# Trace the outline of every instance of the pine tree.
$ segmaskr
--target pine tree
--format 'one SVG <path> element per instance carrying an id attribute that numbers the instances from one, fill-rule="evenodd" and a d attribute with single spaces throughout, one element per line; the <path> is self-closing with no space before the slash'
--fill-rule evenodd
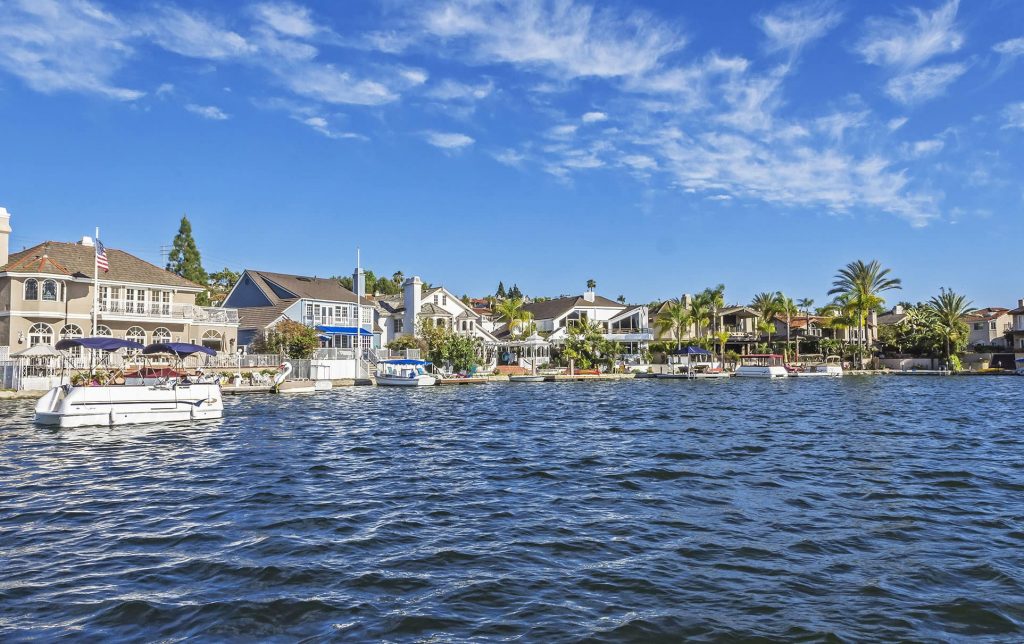
<path id="1" fill-rule="evenodd" d="M 513 299 L 520 299 L 524 296 L 521 291 L 515 283 L 508 293 L 508 296 Z"/>
<path id="2" fill-rule="evenodd" d="M 178 232 L 174 239 L 166 268 L 169 271 L 197 284 L 204 286 L 208 285 L 209 278 L 202 266 L 201 256 L 192 234 L 191 224 L 187 217 L 183 215 Z M 207 292 L 203 291 L 196 296 L 196 304 L 204 306 L 209 304 L 209 297 Z"/>
<path id="3" fill-rule="evenodd" d="M 507 294 L 503 282 L 499 280 L 499 284 L 497 290 L 495 294 L 498 298 L 503 298 L 507 297 Z"/>

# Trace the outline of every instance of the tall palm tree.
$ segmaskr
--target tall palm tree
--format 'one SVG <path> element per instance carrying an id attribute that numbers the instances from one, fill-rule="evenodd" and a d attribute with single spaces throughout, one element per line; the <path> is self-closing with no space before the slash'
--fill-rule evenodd
<path id="1" fill-rule="evenodd" d="M 683 302 L 677 298 L 666 303 L 657 317 L 655 323 L 657 328 L 661 334 L 671 333 L 676 340 L 677 349 L 681 347 L 681 342 L 684 334 L 689 328 L 692 322 L 692 318 L 690 312 Z"/>
<path id="2" fill-rule="evenodd" d="M 704 325 L 710 323 L 712 315 L 712 305 L 705 293 L 696 295 L 691 301 L 690 308 L 690 314 L 696 327 L 696 332 L 699 337 L 703 337 Z"/>
<path id="3" fill-rule="evenodd" d="M 710 310 L 711 324 L 712 334 L 717 337 L 719 329 L 718 324 L 719 312 L 725 305 L 724 297 L 725 289 L 725 284 L 718 284 L 714 287 L 706 288 L 698 297 L 702 298 L 707 304 Z M 721 348 L 724 356 L 724 344 Z"/>
<path id="4" fill-rule="evenodd" d="M 780 311 L 782 307 L 781 293 L 777 292 L 773 293 L 766 292 L 762 292 L 755 295 L 750 306 L 757 312 L 760 319 L 758 323 L 758 330 L 768 334 L 768 344 L 770 346 L 774 329 L 774 318 Z"/>
<path id="5" fill-rule="evenodd" d="M 968 336 L 969 330 L 963 318 L 970 310 L 972 302 L 968 301 L 964 295 L 957 294 L 951 289 L 942 288 L 939 295 L 931 298 L 926 306 L 932 311 L 936 330 L 944 340 L 947 364 L 951 357 L 950 342 L 957 343 Z"/>
<path id="6" fill-rule="evenodd" d="M 838 270 L 828 295 L 842 295 L 847 297 L 847 301 L 855 314 L 860 334 L 860 341 L 867 349 L 867 315 L 873 309 L 884 304 L 884 300 L 880 294 L 884 291 L 901 288 L 901 280 L 890 276 L 890 269 L 884 267 L 876 260 L 866 263 L 861 260 L 857 260 Z"/>
<path id="7" fill-rule="evenodd" d="M 810 330 L 809 323 L 810 309 L 814 304 L 814 300 L 810 298 L 800 298 L 795 302 L 796 307 L 804 312 L 804 330 L 805 336 L 809 334 Z M 800 339 L 798 336 L 796 347 L 796 352 L 797 358 L 799 358 L 800 348 Z"/>
<path id="8" fill-rule="evenodd" d="M 494 309 L 495 313 L 499 319 L 504 320 L 507 325 L 511 335 L 517 334 L 517 327 L 524 327 L 534 318 L 530 312 L 523 310 L 523 302 L 522 298 L 507 298 L 496 305 Z"/>

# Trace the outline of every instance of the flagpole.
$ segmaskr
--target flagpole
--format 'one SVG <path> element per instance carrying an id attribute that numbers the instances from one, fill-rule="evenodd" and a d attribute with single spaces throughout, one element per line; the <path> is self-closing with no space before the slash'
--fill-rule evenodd
<path id="1" fill-rule="evenodd" d="M 93 295 L 93 303 L 92 336 L 97 335 L 98 325 L 98 260 L 96 252 L 97 248 L 95 244 L 99 242 L 99 238 L 100 232 L 98 226 L 95 230 L 94 247 L 94 272 Z"/>

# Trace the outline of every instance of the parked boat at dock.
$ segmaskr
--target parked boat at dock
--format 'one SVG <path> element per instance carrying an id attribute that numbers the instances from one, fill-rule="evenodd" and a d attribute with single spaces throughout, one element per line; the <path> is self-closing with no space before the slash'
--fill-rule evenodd
<path id="1" fill-rule="evenodd" d="M 784 362 L 784 356 L 777 354 L 751 354 L 740 357 L 741 363 L 735 373 L 736 377 L 769 378 L 785 378 L 788 374 Z"/>
<path id="2" fill-rule="evenodd" d="M 222 418 L 223 402 L 219 381 L 202 375 L 159 378 L 150 383 L 144 378 L 133 379 L 130 385 L 119 369 L 101 380 L 99 369 L 112 352 L 120 350 L 141 350 L 144 356 L 168 356 L 180 363 L 173 373 L 185 373 L 179 366 L 184 357 L 198 353 L 215 354 L 212 349 L 187 343 L 158 343 L 144 347 L 139 343 L 107 337 L 64 339 L 56 344 L 57 350 L 87 349 L 102 357 L 84 377 L 82 385 L 64 384 L 49 391 L 37 402 L 34 419 L 36 423 L 67 428 L 95 425 L 118 425 Z"/>
<path id="3" fill-rule="evenodd" d="M 689 346 L 672 352 L 669 357 L 670 373 L 666 374 L 658 374 L 657 378 L 666 379 L 720 379 L 729 378 L 732 374 L 723 370 L 721 362 L 717 361 L 712 353 L 702 348 L 694 346 Z"/>
<path id="4" fill-rule="evenodd" d="M 376 384 L 383 386 L 434 386 L 437 382 L 437 377 L 426 372 L 426 367 L 432 363 L 415 359 L 395 359 L 382 361 L 377 364 Z"/>
<path id="5" fill-rule="evenodd" d="M 798 364 L 790 366 L 789 376 L 806 378 L 813 377 L 842 377 L 844 373 L 842 366 L 840 356 L 835 356 L 808 355 Z"/>

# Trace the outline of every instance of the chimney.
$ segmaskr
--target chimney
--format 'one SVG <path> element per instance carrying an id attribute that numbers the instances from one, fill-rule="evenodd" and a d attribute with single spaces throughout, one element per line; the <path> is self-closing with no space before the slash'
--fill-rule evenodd
<path id="1" fill-rule="evenodd" d="M 417 276 L 412 276 L 405 281 L 403 286 L 404 294 L 404 302 L 405 310 L 403 323 L 404 327 L 404 332 L 414 336 L 416 332 L 416 325 L 422 304 L 422 280 Z"/>
<path id="2" fill-rule="evenodd" d="M 0 266 L 5 266 L 9 260 L 9 238 L 12 230 L 9 223 L 10 215 L 5 207 L 0 207 Z"/>
<path id="3" fill-rule="evenodd" d="M 898 304 L 893 308 L 893 313 L 897 315 L 904 314 L 904 307 Z"/>
<path id="4" fill-rule="evenodd" d="M 692 306 L 692 296 L 689 294 L 683 294 L 680 299 L 684 307 L 688 309 Z"/>
<path id="5" fill-rule="evenodd" d="M 1018 300 L 1018 307 L 1020 308 L 1024 308 L 1024 298 Z"/>
<path id="6" fill-rule="evenodd" d="M 583 295 L 584 300 L 591 303 L 595 302 L 595 294 L 593 290 L 588 289 Z"/>

